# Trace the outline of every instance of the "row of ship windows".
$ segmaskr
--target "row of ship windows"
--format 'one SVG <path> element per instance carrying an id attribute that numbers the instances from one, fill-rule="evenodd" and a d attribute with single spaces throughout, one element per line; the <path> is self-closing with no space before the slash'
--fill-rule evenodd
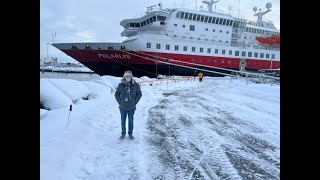
<path id="1" fill-rule="evenodd" d="M 247 27 L 245 28 L 245 32 L 247 32 L 259 34 L 267 34 L 265 35 L 272 34 L 279 34 L 281 33 L 270 31 L 264 30 L 255 28 Z"/>
<path id="2" fill-rule="evenodd" d="M 179 12 L 176 14 L 176 18 L 185 19 L 196 21 L 204 22 L 208 23 L 217 24 L 221 25 L 232 26 L 233 22 L 233 20 L 226 19 L 203 15 L 191 13 L 185 12 Z"/>
<path id="3" fill-rule="evenodd" d="M 190 25 L 190 29 L 188 30 L 192 31 L 195 31 L 195 25 Z M 174 24 L 174 27 L 177 27 L 177 24 Z M 182 25 L 182 28 L 185 28 L 185 25 Z M 208 31 L 208 28 L 205 28 L 206 31 Z M 212 29 L 213 32 L 215 32 L 215 29 Z M 227 34 L 229 34 L 229 31 L 226 31 Z M 220 30 L 220 33 L 222 33 L 222 30 Z"/>
<path id="4" fill-rule="evenodd" d="M 260 53 L 260 57 L 258 52 L 248 52 L 248 55 L 246 51 L 242 51 L 241 53 L 241 57 L 256 57 L 264 58 L 264 53 Z M 166 43 L 165 50 L 170 50 L 170 45 Z M 157 43 L 156 45 L 156 49 L 161 49 L 161 44 Z M 175 45 L 174 47 L 175 51 L 179 51 L 179 45 Z M 196 47 L 191 47 L 191 52 L 196 52 Z M 240 56 L 240 51 L 235 51 L 235 56 Z M 265 58 L 269 59 L 270 58 L 270 54 L 266 53 L 265 56 Z M 187 46 L 183 46 L 183 51 L 187 51 L 188 47 Z M 199 48 L 199 52 L 203 53 L 204 52 L 204 48 Z M 147 43 L 147 48 L 151 48 L 151 43 Z M 211 48 L 207 48 L 207 53 L 211 53 Z M 226 54 L 226 50 L 221 50 L 221 54 Z M 271 59 L 275 59 L 275 54 L 271 54 Z M 217 54 L 219 53 L 219 49 L 215 49 L 215 54 Z M 229 50 L 229 55 L 233 55 L 232 52 L 232 50 Z"/>

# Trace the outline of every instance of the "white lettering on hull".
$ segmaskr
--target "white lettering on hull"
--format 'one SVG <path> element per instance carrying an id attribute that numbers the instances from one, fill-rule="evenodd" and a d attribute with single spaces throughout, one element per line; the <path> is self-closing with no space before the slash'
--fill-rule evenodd
<path id="1" fill-rule="evenodd" d="M 116 54 L 99 54 L 101 53 L 97 54 L 99 58 L 107 58 L 111 59 L 109 58 L 114 59 L 130 59 L 131 58 L 130 55 L 126 55 Z"/>

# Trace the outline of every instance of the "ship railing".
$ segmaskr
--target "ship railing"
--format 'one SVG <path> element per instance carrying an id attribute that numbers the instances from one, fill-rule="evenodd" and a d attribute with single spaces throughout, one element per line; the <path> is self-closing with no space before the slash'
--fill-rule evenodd
<path id="1" fill-rule="evenodd" d="M 142 87 L 143 84 L 146 84 L 150 86 L 155 86 L 164 84 L 169 85 L 171 83 L 178 83 L 185 82 L 183 83 L 191 82 L 195 81 L 196 78 L 192 76 L 182 76 L 178 77 L 174 76 L 173 77 L 169 76 L 169 77 L 165 78 L 167 77 L 156 79 L 150 80 L 146 80 L 138 82 L 137 83 Z"/>

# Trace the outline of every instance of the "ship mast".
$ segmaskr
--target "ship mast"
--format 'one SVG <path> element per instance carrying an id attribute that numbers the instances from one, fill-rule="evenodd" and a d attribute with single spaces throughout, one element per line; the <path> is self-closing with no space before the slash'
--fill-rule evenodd
<path id="1" fill-rule="evenodd" d="M 261 9 L 260 7 L 260 12 L 256 13 L 257 9 L 257 7 L 254 7 L 253 10 L 255 12 L 254 16 L 257 16 L 257 23 L 260 27 L 262 23 L 262 18 L 263 16 L 271 11 L 271 9 L 272 5 L 269 1 L 266 5 L 267 10 L 262 12 L 261 13 Z"/>
<path id="2" fill-rule="evenodd" d="M 213 4 L 214 4 L 220 1 L 220 0 L 215 1 L 213 0 L 209 1 L 202 1 L 202 3 L 207 4 L 208 8 L 208 11 L 212 13 L 213 12 L 212 9 Z"/>

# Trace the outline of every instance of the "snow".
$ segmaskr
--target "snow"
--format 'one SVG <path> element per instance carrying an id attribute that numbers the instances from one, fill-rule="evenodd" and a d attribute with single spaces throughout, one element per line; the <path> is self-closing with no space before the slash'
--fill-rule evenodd
<path id="1" fill-rule="evenodd" d="M 195 81 L 164 81 L 151 84 L 142 82 L 151 79 L 147 77 L 134 78 L 141 82 L 142 97 L 137 106 L 134 117 L 134 128 L 133 132 L 135 139 L 130 141 L 128 137 L 121 141 L 118 139 L 121 131 L 119 107 L 114 97 L 114 92 L 122 77 L 102 76 L 101 78 L 88 81 L 81 81 L 54 79 L 41 79 L 40 97 L 46 99 L 46 104 L 53 108 L 49 111 L 40 109 L 40 178 L 44 180 L 59 179 L 120 179 L 190 179 L 194 178 L 207 179 L 280 179 L 280 86 L 267 84 L 252 84 L 241 78 L 215 78 L 205 77 L 202 83 Z M 89 100 L 79 100 L 73 104 L 73 110 L 69 112 L 69 102 L 89 93 Z"/>
<path id="2" fill-rule="evenodd" d="M 57 79 L 53 80 L 49 80 L 51 84 L 55 86 L 57 88 L 63 93 L 70 98 L 73 102 L 77 101 L 82 98 L 86 98 L 88 96 L 89 92 L 89 90 L 82 82 L 70 79 Z"/>
<path id="3" fill-rule="evenodd" d="M 52 84 L 51 83 L 49 79 L 40 79 L 40 100 L 46 108 L 51 109 L 65 108 L 68 107 L 73 104 L 71 99 L 62 92 Z"/>

